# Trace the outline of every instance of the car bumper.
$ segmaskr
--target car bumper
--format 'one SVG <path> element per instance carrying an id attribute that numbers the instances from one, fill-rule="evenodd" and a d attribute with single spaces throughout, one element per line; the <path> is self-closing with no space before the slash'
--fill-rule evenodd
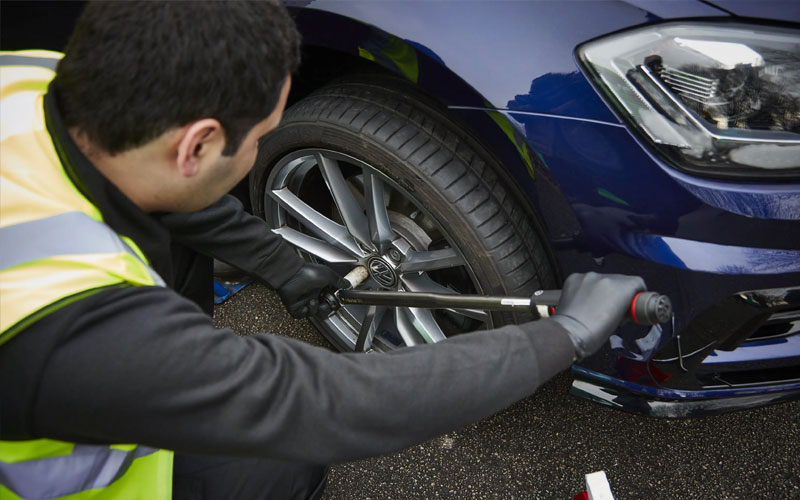
<path id="1" fill-rule="evenodd" d="M 689 324 L 670 339 L 651 359 L 635 361 L 623 357 L 617 358 L 617 365 L 622 368 L 621 376 L 612 377 L 578 365 L 572 368 L 577 377 L 573 385 L 572 393 L 612 407 L 659 417 L 681 417 L 730 411 L 799 398 L 800 394 L 800 287 L 744 291 L 719 301 L 694 318 Z"/>

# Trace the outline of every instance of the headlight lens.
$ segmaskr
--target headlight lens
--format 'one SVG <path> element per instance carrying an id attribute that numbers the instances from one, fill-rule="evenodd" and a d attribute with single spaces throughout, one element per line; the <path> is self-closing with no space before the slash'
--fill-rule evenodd
<path id="1" fill-rule="evenodd" d="M 669 23 L 628 31 L 590 42 L 577 49 L 579 59 L 608 100 L 651 144 L 663 156 L 676 166 L 696 173 L 723 176 L 783 177 L 800 175 L 800 29 L 734 23 Z"/>

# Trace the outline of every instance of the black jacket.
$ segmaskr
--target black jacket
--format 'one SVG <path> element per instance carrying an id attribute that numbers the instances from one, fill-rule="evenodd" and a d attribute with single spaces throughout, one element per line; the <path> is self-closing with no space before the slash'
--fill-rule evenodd
<path id="1" fill-rule="evenodd" d="M 65 307 L 35 323 L 0 348 L 0 438 L 6 440 L 44 438 L 93 443 L 137 443 L 189 453 L 280 458 L 322 463 L 360 458 L 395 451 L 486 417 L 533 392 L 540 384 L 570 365 L 575 351 L 563 328 L 547 319 L 523 327 L 509 326 L 493 331 L 461 335 L 438 344 L 413 347 L 386 354 L 338 354 L 275 335 L 261 334 L 245 337 L 214 328 L 211 319 L 194 304 L 167 287 L 122 287 L 105 290 Z M 175 241 L 244 269 L 277 288 L 303 264 L 295 252 L 259 219 L 246 213 L 235 199 L 227 197 L 205 210 L 192 214 L 144 214 L 95 169 L 78 150 L 61 123 L 51 95 L 46 96 L 47 126 L 59 145 L 65 168 L 75 183 L 102 212 L 107 224 L 139 245 L 168 284 L 176 282 L 169 250 Z"/>

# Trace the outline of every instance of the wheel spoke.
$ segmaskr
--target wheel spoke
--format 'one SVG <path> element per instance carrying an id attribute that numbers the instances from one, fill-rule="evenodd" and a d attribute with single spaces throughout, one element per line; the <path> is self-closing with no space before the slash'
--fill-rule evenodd
<path id="1" fill-rule="evenodd" d="M 379 176 L 364 168 L 364 183 L 366 203 L 366 210 L 369 226 L 370 238 L 377 248 L 380 253 L 385 253 L 394 237 L 390 222 L 385 199 L 385 183 Z"/>
<path id="2" fill-rule="evenodd" d="M 274 229 L 273 232 L 282 236 L 288 242 L 304 251 L 330 263 L 356 263 L 357 259 L 344 251 L 331 244 L 287 227 Z"/>
<path id="3" fill-rule="evenodd" d="M 438 283 L 425 274 L 421 275 L 412 274 L 401 276 L 401 281 L 403 285 L 408 291 L 415 292 L 426 292 L 444 294 L 456 294 L 458 293 Z M 490 317 L 488 312 L 476 309 L 448 308 L 448 311 L 486 323 L 488 323 Z"/>
<path id="4" fill-rule="evenodd" d="M 367 248 L 373 247 L 368 230 L 368 221 L 363 209 L 349 187 L 343 176 L 337 161 L 317 152 L 315 156 L 324 179 L 331 193 L 335 203 L 349 232 L 363 245 Z"/>
<path id="5" fill-rule="evenodd" d="M 413 292 L 426 292 L 446 294 L 456 294 L 457 292 L 435 281 L 426 274 L 409 274 L 401 276 L 400 279 L 406 290 Z"/>
<path id="6" fill-rule="evenodd" d="M 362 322 L 355 348 L 355 351 L 360 352 L 364 352 L 371 349 L 373 339 L 382 320 L 388 308 L 379 306 L 369 306 Z"/>
<path id="7" fill-rule="evenodd" d="M 321 214 L 299 198 L 287 188 L 271 191 L 272 197 L 279 202 L 282 208 L 292 215 L 304 226 L 313 232 L 317 236 L 357 257 L 361 257 L 365 255 L 346 228 Z"/>
<path id="8" fill-rule="evenodd" d="M 423 339 L 427 343 L 435 343 L 446 339 L 445 335 L 434 318 L 431 310 L 415 308 L 407 308 L 411 316 L 412 323 L 417 332 Z"/>
<path id="9" fill-rule="evenodd" d="M 416 252 L 418 251 L 409 251 L 406 255 L 404 261 L 400 264 L 399 269 L 401 273 L 429 271 L 460 266 L 465 264 L 463 259 L 453 248 L 448 248 L 437 250 Z"/>
<path id="10" fill-rule="evenodd" d="M 406 346 L 411 346 L 419 344 L 420 336 L 414 325 L 408 308 L 395 308 L 395 323 L 398 332 L 402 338 Z"/>
<path id="11" fill-rule="evenodd" d="M 488 323 L 490 317 L 488 312 L 486 311 L 475 309 L 457 309 L 449 308 L 444 310 L 463 316 L 471 318 L 484 323 Z"/>

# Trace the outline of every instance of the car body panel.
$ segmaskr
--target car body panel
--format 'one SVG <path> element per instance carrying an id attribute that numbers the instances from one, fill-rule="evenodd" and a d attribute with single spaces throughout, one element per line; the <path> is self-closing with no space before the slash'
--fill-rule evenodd
<path id="1" fill-rule="evenodd" d="M 780 21 L 800 22 L 800 3 L 793 0 L 760 0 L 755 2 L 751 0 L 713 0 L 709 3 L 737 16 Z"/>
<path id="2" fill-rule="evenodd" d="M 733 363 L 766 361 L 770 362 L 779 361 L 787 366 L 799 364 L 800 360 L 800 337 L 794 336 L 785 338 L 743 343 L 735 351 L 728 351 L 714 350 L 702 363 L 711 366 L 732 364 Z"/>
<path id="3" fill-rule="evenodd" d="M 624 28 L 663 19 L 629 2 L 615 1 L 571 1 L 570 8 L 576 15 L 565 18 L 563 1 L 476 1 L 461 5 L 455 2 L 397 1 L 370 2 L 365 1 L 317 0 L 301 3 L 318 12 L 327 12 L 354 19 L 424 49 L 478 93 L 484 101 L 478 104 L 488 108 L 540 112 L 614 122 L 618 121 L 581 75 L 572 55 L 577 45 L 588 40 Z M 350 32 L 344 28 L 346 21 L 331 17 L 318 21 L 315 29 L 305 29 L 305 19 L 297 19 L 307 41 L 313 43 L 323 36 L 350 38 Z M 724 12 L 697 2 L 678 1 L 681 9 L 675 13 L 684 16 L 728 16 Z M 468 47 L 460 41 L 466 31 L 475 35 Z M 477 104 L 471 99 L 463 102 L 448 102 L 449 105 L 470 106 Z M 564 88 L 562 78 L 551 79 L 550 75 L 569 77 L 569 88 Z M 334 43 L 344 46 L 341 40 Z"/>

